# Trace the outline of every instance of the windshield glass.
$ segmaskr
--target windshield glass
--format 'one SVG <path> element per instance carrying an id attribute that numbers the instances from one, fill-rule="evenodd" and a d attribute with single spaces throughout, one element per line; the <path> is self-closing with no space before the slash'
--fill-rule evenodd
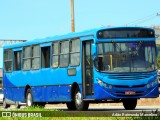
<path id="1" fill-rule="evenodd" d="M 97 58 L 95 62 L 95 67 L 96 65 L 97 70 L 105 72 L 143 72 L 147 72 L 152 71 L 156 69 L 156 58 L 155 47 L 155 43 L 153 42 L 145 42 L 141 41 L 139 42 L 120 43 L 111 42 L 113 43 L 98 43 L 98 54 Z"/>

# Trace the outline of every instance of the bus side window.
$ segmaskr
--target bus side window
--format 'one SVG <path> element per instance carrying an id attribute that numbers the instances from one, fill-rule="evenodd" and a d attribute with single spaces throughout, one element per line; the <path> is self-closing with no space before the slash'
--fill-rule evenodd
<path id="1" fill-rule="evenodd" d="M 53 68 L 57 68 L 59 64 L 58 61 L 59 63 L 59 42 L 55 42 L 54 44 L 53 42 L 52 49 L 52 66 Z"/>
<path id="2" fill-rule="evenodd" d="M 50 46 L 46 46 L 48 47 L 42 47 L 41 50 L 41 59 L 42 63 L 41 61 L 42 68 L 49 68 L 50 66 Z"/>
<path id="3" fill-rule="evenodd" d="M 24 47 L 23 54 L 23 70 L 30 70 L 31 66 L 31 48 L 29 45 L 28 47 Z"/>
<path id="4" fill-rule="evenodd" d="M 79 39 L 75 39 L 71 41 L 70 44 L 70 66 L 78 66 L 80 63 L 80 40 Z"/>
<path id="5" fill-rule="evenodd" d="M 40 49 L 39 45 L 36 45 L 32 47 L 32 69 L 39 69 L 40 67 Z"/>
<path id="6" fill-rule="evenodd" d="M 6 72 L 8 72 L 12 71 L 12 50 L 5 50 L 4 53 L 4 67 Z"/>
<path id="7" fill-rule="evenodd" d="M 64 41 L 60 43 L 60 67 L 68 67 L 69 61 L 69 41 Z"/>
<path id="8" fill-rule="evenodd" d="M 15 51 L 14 54 L 14 70 L 21 70 L 21 66 L 22 58 L 21 56 L 22 52 L 20 51 Z"/>

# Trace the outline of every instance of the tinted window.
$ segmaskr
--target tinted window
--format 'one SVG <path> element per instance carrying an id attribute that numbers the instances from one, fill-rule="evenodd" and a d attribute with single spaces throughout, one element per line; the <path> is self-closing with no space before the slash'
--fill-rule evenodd
<path id="1" fill-rule="evenodd" d="M 52 56 L 53 54 L 52 59 L 52 67 L 54 68 L 58 67 L 59 62 L 58 64 L 59 52 L 59 46 L 58 48 L 59 43 L 58 42 L 54 42 L 56 43 L 53 43 L 52 50 Z"/>
<path id="2" fill-rule="evenodd" d="M 154 31 L 149 29 L 145 29 L 131 28 L 113 28 L 115 29 L 111 29 L 98 31 L 97 36 L 99 39 L 108 38 L 110 39 L 115 38 L 150 38 L 155 37 Z"/>
<path id="3" fill-rule="evenodd" d="M 35 45 L 37 46 L 33 46 L 32 49 L 32 69 L 39 69 L 40 67 L 40 49 L 39 45 Z"/>
<path id="4" fill-rule="evenodd" d="M 15 51 L 17 52 L 14 52 L 14 70 L 21 70 L 21 64 L 22 58 L 21 53 L 23 52 L 19 51 Z"/>
<path id="5" fill-rule="evenodd" d="M 79 65 L 80 61 L 80 40 L 78 39 L 74 39 L 76 40 L 71 40 L 70 45 L 71 49 L 70 47 L 70 66 L 75 66 Z"/>
<path id="6" fill-rule="evenodd" d="M 12 50 L 5 50 L 4 53 L 4 61 L 5 71 L 12 71 Z"/>
<path id="7" fill-rule="evenodd" d="M 63 41 L 65 42 L 61 42 L 60 45 L 60 67 L 67 67 L 69 63 L 69 41 Z"/>
<path id="8" fill-rule="evenodd" d="M 30 70 L 31 66 L 31 47 L 24 47 L 23 56 L 23 69 L 26 70 Z"/>

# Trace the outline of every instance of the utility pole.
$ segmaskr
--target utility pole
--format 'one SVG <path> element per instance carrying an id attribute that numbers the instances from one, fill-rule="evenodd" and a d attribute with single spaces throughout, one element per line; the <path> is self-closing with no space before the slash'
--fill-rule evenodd
<path id="1" fill-rule="evenodd" d="M 75 32 L 75 28 L 74 17 L 74 0 L 70 0 L 71 10 L 71 31 L 74 32 Z"/>

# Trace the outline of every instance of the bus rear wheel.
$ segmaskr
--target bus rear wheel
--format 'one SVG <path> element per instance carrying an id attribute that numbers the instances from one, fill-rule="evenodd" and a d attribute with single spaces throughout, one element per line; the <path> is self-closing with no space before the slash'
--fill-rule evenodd
<path id="1" fill-rule="evenodd" d="M 26 93 L 26 105 L 29 107 L 33 105 L 33 100 L 32 93 L 31 89 L 28 89 Z"/>
<path id="2" fill-rule="evenodd" d="M 80 111 L 83 110 L 88 110 L 89 104 L 89 102 L 87 102 L 82 99 L 82 95 L 79 89 L 80 88 L 76 88 L 74 96 L 74 100 L 76 109 Z"/>
<path id="3" fill-rule="evenodd" d="M 126 110 L 134 110 L 136 107 L 137 103 L 137 99 L 124 99 L 123 101 L 123 105 Z"/>
<path id="4" fill-rule="evenodd" d="M 3 100 L 3 106 L 5 109 L 11 106 L 8 104 L 7 103 L 5 97 Z"/>

